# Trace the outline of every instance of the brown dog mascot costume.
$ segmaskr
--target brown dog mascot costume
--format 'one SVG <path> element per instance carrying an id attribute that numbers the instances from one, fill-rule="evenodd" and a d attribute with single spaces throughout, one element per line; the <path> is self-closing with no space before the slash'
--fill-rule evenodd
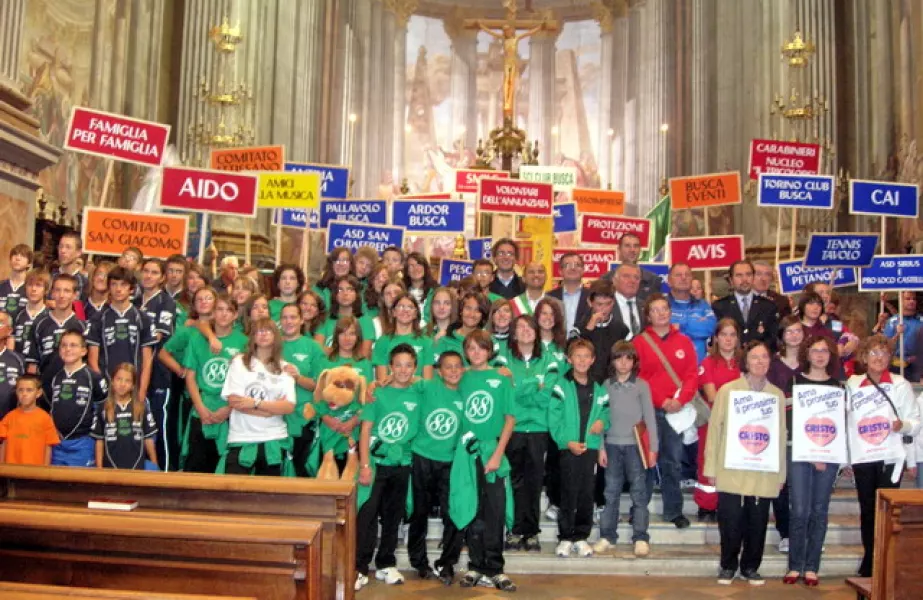
<path id="1" fill-rule="evenodd" d="M 325 370 L 318 377 L 315 390 L 315 402 L 328 404 L 331 409 L 346 407 L 355 400 L 364 405 L 366 401 L 367 382 L 363 376 L 350 366 L 345 365 Z M 358 468 L 358 455 L 357 440 L 350 436 L 349 442 L 350 449 L 348 453 L 347 462 L 341 475 L 338 470 L 333 451 L 327 451 L 315 477 L 319 480 L 336 481 L 334 480 L 352 481 L 356 479 Z M 306 404 L 304 408 L 304 417 L 310 421 L 316 414 L 313 404 Z"/>

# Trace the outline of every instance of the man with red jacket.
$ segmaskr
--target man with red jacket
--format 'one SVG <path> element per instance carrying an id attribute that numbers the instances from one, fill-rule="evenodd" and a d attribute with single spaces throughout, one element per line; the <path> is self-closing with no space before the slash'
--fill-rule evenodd
<path id="1" fill-rule="evenodd" d="M 697 357 L 692 341 L 671 324 L 671 311 L 669 302 L 663 294 L 653 293 L 647 300 L 644 308 L 645 318 L 649 325 L 631 340 L 638 354 L 640 367 L 639 376 L 650 385 L 657 423 L 660 453 L 658 457 L 661 479 L 661 491 L 663 503 L 663 519 L 672 523 L 679 529 L 688 527 L 691 522 L 682 514 L 683 498 L 680 486 L 683 439 L 681 433 L 674 430 L 667 420 L 665 415 L 678 412 L 693 399 L 697 386 Z"/>

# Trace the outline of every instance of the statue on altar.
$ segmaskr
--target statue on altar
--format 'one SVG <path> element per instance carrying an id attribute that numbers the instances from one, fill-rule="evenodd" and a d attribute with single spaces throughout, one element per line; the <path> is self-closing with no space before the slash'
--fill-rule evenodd
<path id="1" fill-rule="evenodd" d="M 503 107 L 504 115 L 512 115 L 514 110 L 515 92 L 518 74 L 519 61 L 518 52 L 518 43 L 523 39 L 531 36 L 544 29 L 544 22 L 518 35 L 516 33 L 516 28 L 512 25 L 504 25 L 500 31 L 489 28 L 483 23 L 479 21 L 478 26 L 481 30 L 502 42 L 503 46 Z"/>

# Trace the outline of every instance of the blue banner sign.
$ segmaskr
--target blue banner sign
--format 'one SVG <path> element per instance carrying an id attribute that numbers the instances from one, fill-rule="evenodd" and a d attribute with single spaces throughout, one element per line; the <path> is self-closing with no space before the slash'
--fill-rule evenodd
<path id="1" fill-rule="evenodd" d="M 324 229 L 328 227 L 329 222 L 334 220 L 351 221 L 383 225 L 387 224 L 387 202 L 383 200 L 322 200 L 320 206 L 320 228 Z"/>
<path id="2" fill-rule="evenodd" d="M 572 233 L 578 231 L 577 222 L 576 203 L 558 203 L 553 206 L 554 223 L 553 228 L 553 233 Z"/>
<path id="3" fill-rule="evenodd" d="M 392 225 L 404 227 L 408 234 L 436 234 L 440 235 L 464 233 L 465 227 L 465 202 L 448 200 L 392 200 Z"/>
<path id="4" fill-rule="evenodd" d="M 370 225 L 349 221 L 331 221 L 327 228 L 327 250 L 328 254 L 336 248 L 347 248 L 354 251 L 361 246 L 371 246 L 380 254 L 389 246 L 403 247 L 403 240 L 404 232 L 403 228 L 384 225 Z"/>
<path id="5" fill-rule="evenodd" d="M 639 262 L 638 264 L 641 268 L 652 272 L 661 278 L 661 293 L 669 293 L 670 289 L 667 280 L 670 268 L 670 265 L 665 263 Z M 612 273 L 619 267 L 620 263 L 618 262 L 610 262 L 609 269 Z"/>
<path id="6" fill-rule="evenodd" d="M 923 255 L 901 255 L 897 256 L 875 256 L 871 266 L 860 270 L 859 290 L 863 292 L 912 291 L 923 291 Z"/>
<path id="7" fill-rule="evenodd" d="M 291 172 L 315 172 L 319 174 L 321 179 L 321 198 L 334 199 L 344 199 L 348 197 L 349 183 L 349 167 L 320 164 L 286 162 L 283 170 Z"/>
<path id="8" fill-rule="evenodd" d="M 877 215 L 910 218 L 917 218 L 919 205 L 919 190 L 917 185 L 888 182 L 857 180 L 850 180 L 850 213 L 855 214 Z"/>
<path id="9" fill-rule="evenodd" d="M 819 209 L 832 209 L 834 200 L 834 177 L 823 175 L 806 175 L 761 173 L 759 177 L 758 194 L 758 206 L 793 207 Z"/>
<path id="10" fill-rule="evenodd" d="M 804 262 L 805 267 L 836 267 L 840 268 L 857 267 L 867 267 L 871 265 L 878 242 L 879 234 L 853 233 L 811 233 Z"/>
<path id="11" fill-rule="evenodd" d="M 473 274 L 473 261 L 452 259 L 443 258 L 440 263 L 439 280 L 440 285 L 445 286 L 451 282 L 460 280 Z"/>
<path id="12" fill-rule="evenodd" d="M 317 211 L 313 209 L 309 210 L 291 209 L 281 209 L 274 211 L 274 225 L 280 224 L 284 227 L 299 228 L 304 229 L 306 220 L 309 218 L 309 214 L 313 217 L 315 222 L 311 222 L 311 228 L 316 230 L 317 226 L 316 221 L 318 221 Z"/>
<path id="13" fill-rule="evenodd" d="M 832 268 L 805 268 L 803 258 L 789 261 L 780 261 L 778 265 L 779 292 L 786 295 L 800 293 L 807 284 L 814 283 L 830 283 L 832 271 L 836 270 L 836 279 L 833 286 L 840 287 L 853 285 L 857 283 L 855 269 L 851 268 L 836 269 Z"/>
<path id="14" fill-rule="evenodd" d="M 484 237 L 480 238 L 474 238 L 467 240 L 468 248 L 468 255 L 471 260 L 486 259 L 491 259 L 492 257 L 491 251 L 492 239 L 491 237 Z"/>

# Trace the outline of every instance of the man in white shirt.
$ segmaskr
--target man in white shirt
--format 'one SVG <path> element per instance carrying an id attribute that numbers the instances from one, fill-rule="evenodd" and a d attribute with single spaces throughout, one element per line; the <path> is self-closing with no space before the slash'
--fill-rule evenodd
<path id="1" fill-rule="evenodd" d="M 511 305 L 514 316 L 524 315 L 533 315 L 535 308 L 538 303 L 545 295 L 545 286 L 547 279 L 547 272 L 543 263 L 535 261 L 529 264 L 526 268 L 524 277 L 526 288 L 525 292 L 517 296 L 512 300 Z"/>
<path id="2" fill-rule="evenodd" d="M 568 338 L 578 335 L 578 325 L 586 321 L 589 317 L 588 293 L 582 282 L 585 270 L 584 262 L 580 254 L 573 252 L 563 254 L 560 259 L 560 266 L 562 277 L 561 286 L 549 292 L 548 296 L 560 300 L 564 306 L 565 328 Z"/>

